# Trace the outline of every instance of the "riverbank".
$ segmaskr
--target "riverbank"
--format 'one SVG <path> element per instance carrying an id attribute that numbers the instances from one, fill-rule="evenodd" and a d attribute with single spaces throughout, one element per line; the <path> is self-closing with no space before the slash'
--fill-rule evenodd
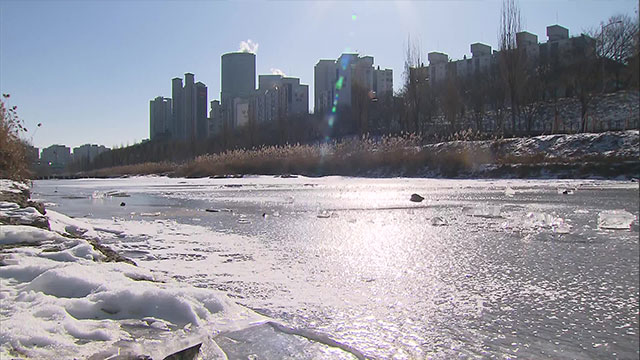
<path id="1" fill-rule="evenodd" d="M 216 177 L 253 174 L 274 175 L 298 174 L 306 176 L 327 176 L 331 175 L 377 177 L 515 178 L 636 178 L 640 172 L 639 130 L 622 131 L 594 133 L 546 135 L 528 138 L 516 138 L 476 141 L 454 141 L 423 145 L 418 144 L 415 138 L 354 139 L 338 143 L 259 148 L 251 150 L 238 150 L 201 156 L 184 164 L 177 164 L 165 162 L 130 165 L 96 170 L 75 174 L 79 177 L 112 177 L 155 174 L 182 177 Z"/>

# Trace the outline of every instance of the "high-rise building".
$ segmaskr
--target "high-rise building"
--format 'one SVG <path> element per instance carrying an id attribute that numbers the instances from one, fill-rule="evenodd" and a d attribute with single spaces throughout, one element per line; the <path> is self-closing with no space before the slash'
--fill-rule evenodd
<path id="1" fill-rule="evenodd" d="M 212 137 L 221 134 L 223 130 L 222 117 L 222 108 L 219 100 L 213 100 L 210 104 L 210 109 L 208 123 L 208 137 Z"/>
<path id="2" fill-rule="evenodd" d="M 373 83 L 373 90 L 378 98 L 386 96 L 393 93 L 393 71 L 390 69 L 382 69 L 378 66 L 377 70 L 374 70 Z"/>
<path id="3" fill-rule="evenodd" d="M 258 123 L 268 122 L 272 122 L 288 116 L 300 114 L 308 114 L 308 85 L 300 84 L 300 79 L 292 77 L 284 77 L 280 75 L 259 75 L 259 87 L 255 98 L 253 104 L 256 119 Z"/>
<path id="4" fill-rule="evenodd" d="M 596 57 L 595 46 L 596 40 L 584 34 L 576 37 L 569 37 L 569 30 L 559 25 L 552 25 L 547 27 L 548 42 L 540 43 L 537 35 L 526 31 L 516 32 L 516 47 L 521 57 L 531 69 L 538 65 L 555 66 L 562 64 L 567 65 L 580 61 L 586 57 Z M 471 55 L 470 59 L 465 55 L 461 60 L 450 60 L 447 54 L 439 52 L 428 52 L 429 63 L 427 67 L 421 66 L 429 75 L 428 80 L 431 84 L 435 85 L 451 78 L 463 78 L 489 72 L 497 68 L 501 51 L 492 50 L 491 46 L 480 43 L 474 43 L 470 45 Z"/>
<path id="5" fill-rule="evenodd" d="M 110 149 L 102 145 L 90 144 L 85 144 L 80 146 L 73 149 L 73 158 L 74 162 L 90 162 L 94 160 L 96 156 L 100 154 L 109 150 Z"/>
<path id="6" fill-rule="evenodd" d="M 331 109 L 332 103 L 335 96 L 335 86 L 338 79 L 337 65 L 335 60 L 321 60 L 315 65 L 314 72 L 314 113 L 323 113 Z"/>
<path id="7" fill-rule="evenodd" d="M 71 150 L 69 147 L 62 145 L 52 145 L 48 147 L 41 150 L 41 162 L 55 168 L 62 168 L 71 162 Z"/>
<path id="8" fill-rule="evenodd" d="M 368 93 L 371 98 L 382 95 L 375 93 L 392 91 L 392 69 L 375 70 L 373 66 L 374 60 L 373 56 L 360 56 L 356 53 L 344 53 L 336 60 L 319 60 L 314 69 L 314 84 L 315 88 L 314 113 L 323 113 L 334 110 L 339 106 L 351 106 L 354 86 Z"/>
<path id="9" fill-rule="evenodd" d="M 190 141 L 195 140 L 196 122 L 196 91 L 194 74 L 190 73 L 185 73 L 185 81 L 183 91 L 183 107 L 184 135 L 181 140 Z"/>
<path id="10" fill-rule="evenodd" d="M 150 140 L 157 140 L 170 138 L 172 130 L 172 101 L 170 98 L 166 98 L 159 96 L 150 101 Z"/>
<path id="11" fill-rule="evenodd" d="M 208 134 L 207 113 L 207 103 L 208 99 L 207 94 L 207 88 L 205 84 L 201 82 L 197 82 L 195 85 L 196 91 L 196 107 L 195 112 L 196 116 L 195 131 L 196 131 L 195 138 L 199 140 L 206 139 Z"/>
<path id="12" fill-rule="evenodd" d="M 244 123 L 244 115 L 235 111 L 238 109 L 244 109 L 244 106 L 254 94 L 256 89 L 256 58 L 255 54 L 247 52 L 234 52 L 221 55 L 221 98 L 223 119 L 231 129 L 235 129 L 240 123 Z"/>
<path id="13" fill-rule="evenodd" d="M 172 79 L 172 125 L 171 130 L 173 139 L 184 139 L 184 131 L 183 108 L 183 83 L 182 79 L 177 77 Z"/>

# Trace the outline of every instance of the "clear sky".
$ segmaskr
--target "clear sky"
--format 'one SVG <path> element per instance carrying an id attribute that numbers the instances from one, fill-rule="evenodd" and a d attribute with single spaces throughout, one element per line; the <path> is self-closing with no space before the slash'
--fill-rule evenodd
<path id="1" fill-rule="evenodd" d="M 18 1 L 0 0 L 0 92 L 11 94 L 10 105 L 17 105 L 19 114 L 30 130 L 28 137 L 38 148 L 60 143 L 72 147 L 87 143 L 95 143 L 108 146 L 132 144 L 149 136 L 149 100 L 160 95 L 170 97 L 170 79 L 190 71 L 209 88 L 209 100 L 218 99 L 220 90 L 220 56 L 224 53 L 238 50 L 241 42 L 250 40 L 257 45 L 257 74 L 266 74 L 277 68 L 309 85 L 310 110 L 313 104 L 313 68 L 319 59 L 335 59 L 346 50 L 374 56 L 375 64 L 394 70 L 394 89 L 401 87 L 405 51 L 408 37 L 419 44 L 423 59 L 429 51 L 442 51 L 457 59 L 470 54 L 469 44 L 480 41 L 496 47 L 501 0 L 455 1 L 365 1 L 343 2 L 321 1 L 186 1 L 141 0 L 133 1 Z M 636 16 L 637 1 L 545 0 L 530 1 L 520 0 L 524 29 L 538 35 L 541 42 L 546 41 L 545 27 L 555 23 L 568 27 L 571 35 L 576 35 L 620 12 Z"/>

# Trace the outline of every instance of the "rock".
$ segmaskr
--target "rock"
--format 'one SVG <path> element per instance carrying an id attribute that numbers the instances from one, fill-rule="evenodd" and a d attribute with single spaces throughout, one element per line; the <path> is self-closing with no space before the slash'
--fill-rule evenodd
<path id="1" fill-rule="evenodd" d="M 410 201 L 415 202 L 422 202 L 424 199 L 425 198 L 419 195 L 420 194 L 415 194 L 415 193 L 411 195 L 410 200 Z"/>
<path id="2" fill-rule="evenodd" d="M 205 209 L 206 212 L 215 213 L 219 212 L 221 210 L 213 209 Z"/>
<path id="3" fill-rule="evenodd" d="M 121 202 L 120 205 L 122 207 L 124 207 L 126 205 L 125 202 Z"/>
<path id="4" fill-rule="evenodd" d="M 29 207 L 33 207 L 39 212 L 43 215 L 46 215 L 46 212 L 44 204 L 41 202 L 30 200 L 28 200 L 28 205 Z"/>

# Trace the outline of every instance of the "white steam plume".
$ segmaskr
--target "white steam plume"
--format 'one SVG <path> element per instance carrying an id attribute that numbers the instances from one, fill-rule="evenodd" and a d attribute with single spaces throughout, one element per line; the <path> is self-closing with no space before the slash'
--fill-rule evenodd
<path id="1" fill-rule="evenodd" d="M 255 54 L 257 54 L 259 44 L 254 42 L 250 39 L 246 40 L 248 41 L 241 41 L 239 45 L 239 51 L 242 52 L 247 52 Z"/>
<path id="2" fill-rule="evenodd" d="M 281 69 L 275 68 L 271 68 L 270 70 L 272 75 L 281 75 L 282 77 L 286 77 L 286 75 Z"/>

